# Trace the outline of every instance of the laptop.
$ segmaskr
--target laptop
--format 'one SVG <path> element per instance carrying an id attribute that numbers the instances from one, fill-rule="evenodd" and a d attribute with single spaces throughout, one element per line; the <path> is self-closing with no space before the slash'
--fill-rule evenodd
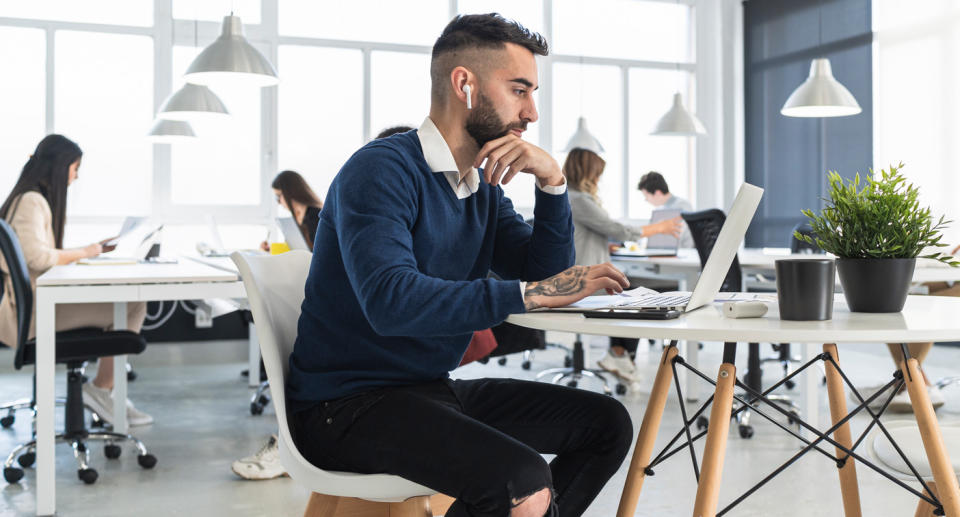
<path id="1" fill-rule="evenodd" d="M 698 280 L 693 292 L 679 292 L 661 293 L 649 292 L 636 296 L 613 295 L 613 296 L 589 297 L 560 310 L 565 311 L 583 312 L 588 317 L 630 318 L 641 319 L 670 319 L 712 303 L 718 295 L 720 288 L 747 230 L 762 197 L 763 189 L 749 184 L 744 183 L 739 190 L 711 253 Z M 598 307 L 598 300 L 603 304 Z"/>
<path id="2" fill-rule="evenodd" d="M 286 242 L 291 250 L 298 249 L 311 251 L 296 222 L 292 217 L 285 217 L 281 218 L 277 218 L 277 222 L 280 227 Z"/>
<path id="3" fill-rule="evenodd" d="M 613 253 L 615 256 L 636 257 L 669 257 L 676 256 L 679 248 L 680 239 L 670 234 L 657 234 L 647 238 L 646 246 L 644 250 L 635 251 L 623 250 L 619 250 Z M 679 217 L 681 213 L 681 209 L 660 209 L 652 212 L 650 224 L 652 224 Z"/>

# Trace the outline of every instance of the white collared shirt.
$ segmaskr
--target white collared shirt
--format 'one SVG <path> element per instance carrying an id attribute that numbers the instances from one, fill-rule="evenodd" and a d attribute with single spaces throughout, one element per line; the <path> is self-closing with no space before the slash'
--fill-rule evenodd
<path id="1" fill-rule="evenodd" d="M 478 169 L 472 166 L 466 174 L 461 175 L 448 145 L 433 121 L 427 116 L 417 131 L 425 159 L 428 165 L 434 173 L 443 173 L 458 199 L 464 199 L 477 192 L 480 182 Z M 566 179 L 560 186 L 541 185 L 539 179 L 535 182 L 538 188 L 543 192 L 554 195 L 561 195 L 566 192 Z"/>
<path id="2" fill-rule="evenodd" d="M 443 173 L 457 198 L 464 199 L 477 192 L 479 188 L 480 181 L 478 169 L 472 166 L 464 176 L 460 173 L 450 149 L 436 125 L 428 116 L 424 120 L 417 132 L 425 160 L 433 173 Z M 539 178 L 535 181 L 537 188 L 548 194 L 561 195 L 566 192 L 566 183 L 565 179 L 560 186 L 541 185 Z M 519 284 L 522 298 L 526 301 L 524 295 L 526 283 L 522 280 Z"/>

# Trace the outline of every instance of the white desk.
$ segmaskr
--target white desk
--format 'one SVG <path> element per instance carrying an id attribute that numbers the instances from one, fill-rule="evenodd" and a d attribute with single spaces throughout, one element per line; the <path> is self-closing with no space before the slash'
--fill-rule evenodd
<path id="1" fill-rule="evenodd" d="M 508 322 L 537 329 L 625 337 L 638 337 L 674 340 L 741 342 L 785 342 L 808 343 L 877 342 L 885 351 L 887 342 L 953 341 L 960 339 L 960 298 L 909 296 L 903 312 L 883 314 L 851 313 L 846 307 L 841 294 L 835 300 L 833 319 L 829 321 L 797 322 L 779 320 L 777 307 L 772 307 L 765 317 L 752 319 L 725 319 L 716 306 L 705 307 L 674 320 L 662 321 L 644 320 L 588 319 L 578 314 L 532 313 L 510 316 Z M 725 359 L 720 368 L 706 441 L 694 515 L 713 516 L 716 508 L 736 372 L 735 367 Z M 905 366 L 904 378 L 911 378 L 907 385 L 930 462 L 934 471 L 938 490 L 948 516 L 960 516 L 960 490 L 949 459 L 915 359 L 910 359 Z M 633 516 L 645 475 L 644 468 L 649 464 L 664 407 L 673 378 L 669 363 L 677 354 L 677 348 L 669 345 L 665 350 L 637 440 L 618 514 L 622 517 Z M 833 422 L 838 422 L 846 412 L 846 401 L 839 375 L 827 365 L 828 385 Z M 854 462 L 848 461 L 849 468 L 837 469 L 840 473 L 844 504 L 859 505 Z M 849 426 L 843 425 L 835 435 L 837 440 L 850 448 Z M 807 393 L 815 392 L 819 377 L 807 374 Z M 810 412 L 808 400 L 808 419 L 816 415 L 816 410 Z M 846 440 L 839 436 L 845 428 Z"/>
<path id="2" fill-rule="evenodd" d="M 701 270 L 699 255 L 695 249 L 680 249 L 676 257 L 632 257 L 613 254 L 610 261 L 630 278 L 660 278 L 678 281 L 678 291 L 692 291 L 699 277 Z M 822 258 L 826 255 L 804 254 L 790 254 L 788 248 L 778 249 L 747 248 L 737 252 L 745 283 L 757 273 L 774 280 L 775 260 L 791 258 Z M 932 259 L 918 259 L 913 278 L 913 283 L 938 282 L 960 282 L 960 268 L 953 268 Z M 680 372 L 680 379 L 686 388 L 685 392 L 690 400 L 698 400 L 698 391 L 685 372 Z M 698 364 L 697 347 L 688 347 L 686 341 L 682 340 L 680 344 L 680 352 L 693 365 Z M 642 336 L 650 339 L 656 336 Z"/>
<path id="3" fill-rule="evenodd" d="M 36 294 L 36 364 L 37 404 L 36 437 L 37 515 L 54 515 L 56 507 L 55 490 L 54 397 L 55 383 L 55 305 L 65 303 L 114 303 L 114 326 L 118 331 L 126 328 L 126 302 L 173 300 L 197 298 L 242 298 L 246 295 L 238 274 L 183 259 L 178 264 L 98 265 L 79 265 L 57 266 L 38 278 Z M 114 416 L 114 431 L 122 433 L 127 432 L 126 411 L 126 386 L 125 355 L 115 358 Z"/>

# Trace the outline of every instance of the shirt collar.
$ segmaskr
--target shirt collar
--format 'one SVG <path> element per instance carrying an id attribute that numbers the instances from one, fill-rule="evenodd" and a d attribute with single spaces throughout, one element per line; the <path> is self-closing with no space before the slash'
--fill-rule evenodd
<path id="1" fill-rule="evenodd" d="M 433 172 L 455 172 L 459 173 L 455 160 L 445 140 L 439 130 L 434 123 L 428 116 L 424 120 L 418 130 L 418 134 L 425 160 Z"/>

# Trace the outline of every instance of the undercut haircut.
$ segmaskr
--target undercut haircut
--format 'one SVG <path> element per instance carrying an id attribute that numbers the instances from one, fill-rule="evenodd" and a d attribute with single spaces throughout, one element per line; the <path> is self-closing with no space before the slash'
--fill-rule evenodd
<path id="1" fill-rule="evenodd" d="M 484 14 L 458 15 L 447 25 L 433 46 L 431 65 L 431 96 L 434 101 L 443 101 L 446 95 L 450 72 L 457 66 L 469 64 L 473 67 L 482 67 L 484 63 L 468 62 L 473 60 L 464 58 L 464 53 L 480 50 L 503 50 L 509 42 L 525 48 L 535 55 L 546 56 L 549 52 L 547 41 L 538 33 L 529 30 L 515 21 L 505 18 L 497 13 Z"/>

